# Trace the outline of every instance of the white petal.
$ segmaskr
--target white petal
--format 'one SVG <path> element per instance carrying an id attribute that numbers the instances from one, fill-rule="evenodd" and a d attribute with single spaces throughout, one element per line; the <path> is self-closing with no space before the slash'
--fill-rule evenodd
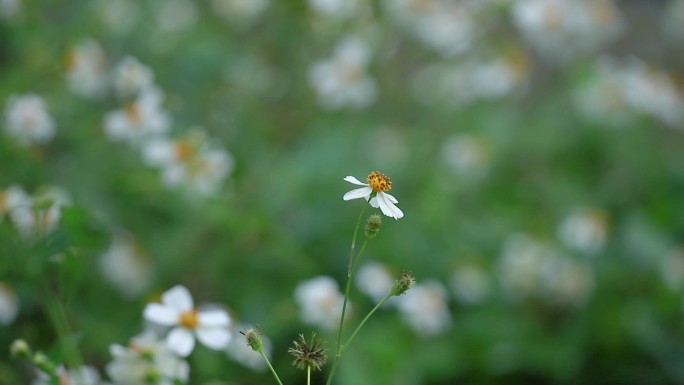
<path id="1" fill-rule="evenodd" d="M 393 196 L 387 193 L 383 193 L 385 192 L 381 193 L 388 198 L 392 203 L 397 204 L 398 202 L 398 200 Z"/>
<path id="2" fill-rule="evenodd" d="M 216 327 L 201 327 L 196 329 L 196 333 L 197 337 L 201 343 L 208 347 L 212 349 L 219 350 L 226 348 L 232 337 L 228 329 Z"/>
<path id="3" fill-rule="evenodd" d="M 364 188 L 355 189 L 348 192 L 343 196 L 343 200 L 347 201 L 348 200 L 363 198 L 367 197 L 372 193 L 372 189 L 369 187 L 362 187 Z"/>
<path id="4" fill-rule="evenodd" d="M 381 210 L 386 216 L 392 217 L 396 219 L 402 218 L 404 215 L 402 211 L 397 207 L 388 199 L 384 193 L 380 192 L 377 196 L 378 203 Z"/>
<path id="5" fill-rule="evenodd" d="M 166 343 L 169 349 L 177 354 L 182 357 L 187 357 L 191 353 L 194 348 L 195 343 L 195 339 L 192 333 L 189 329 L 179 327 L 172 330 L 169 334 L 166 339 Z"/>
<path id="6" fill-rule="evenodd" d="M 165 292 L 162 297 L 162 304 L 169 306 L 182 312 L 188 311 L 193 309 L 193 300 L 191 295 L 187 288 L 181 285 L 177 285 Z"/>
<path id="7" fill-rule="evenodd" d="M 358 185 L 365 186 L 369 186 L 367 185 L 369 184 L 360 182 L 358 179 L 352 176 L 347 176 L 343 179 L 346 181 L 353 184 Z"/>
<path id="8" fill-rule="evenodd" d="M 162 325 L 167 326 L 176 325 L 178 321 L 180 313 L 176 309 L 163 305 L 156 303 L 151 303 L 146 306 L 144 310 L 144 318 L 149 321 Z"/>
<path id="9" fill-rule="evenodd" d="M 379 207 L 376 196 L 370 199 L 369 203 L 373 208 L 377 208 Z"/>
<path id="10" fill-rule="evenodd" d="M 221 327 L 227 327 L 230 323 L 230 318 L 224 310 L 220 310 L 210 310 L 202 311 L 198 314 L 199 322 L 200 327 L 208 326 Z"/>

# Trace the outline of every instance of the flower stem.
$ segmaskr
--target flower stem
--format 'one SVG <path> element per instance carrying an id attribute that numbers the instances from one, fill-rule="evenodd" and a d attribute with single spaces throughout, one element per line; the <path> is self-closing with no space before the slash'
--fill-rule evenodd
<path id="1" fill-rule="evenodd" d="M 309 366 L 307 366 L 307 385 L 310 385 L 310 381 L 311 367 Z"/>
<path id="2" fill-rule="evenodd" d="M 279 385 L 283 385 L 282 382 L 277 374 L 275 370 L 272 366 L 270 362 L 266 356 L 263 352 L 263 350 L 260 350 L 258 351 L 262 357 L 265 361 L 269 368 Z"/>
<path id="3" fill-rule="evenodd" d="M 342 329 L 346 311 L 355 263 L 354 254 L 358 232 L 361 224 L 361 220 L 368 204 L 367 202 L 362 208 L 357 219 L 352 239 L 350 251 L 347 275 L 347 279 L 343 304 L 338 331 L 338 336 L 336 346 L 336 351 L 330 373 L 329 373 L 326 385 L 330 385 L 335 372 L 342 348 L 341 344 L 342 336 Z M 362 250 L 365 248 L 365 241 Z"/>
<path id="4" fill-rule="evenodd" d="M 357 334 L 367 321 L 374 313 L 377 310 L 393 295 L 391 291 L 366 315 L 366 316 L 357 327 L 347 341 L 343 344 L 343 348 L 346 348 L 351 342 Z"/>

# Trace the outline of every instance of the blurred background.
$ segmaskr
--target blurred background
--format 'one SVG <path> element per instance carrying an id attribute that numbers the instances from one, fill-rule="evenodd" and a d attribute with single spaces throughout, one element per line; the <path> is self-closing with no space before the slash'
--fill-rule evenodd
<path id="1" fill-rule="evenodd" d="M 85 360 L 105 377 L 110 343 L 124 344 L 143 329 L 142 309 L 175 284 L 187 285 L 198 304 L 220 304 L 230 311 L 235 329 L 256 323 L 267 338 L 272 361 L 285 383 L 303 382 L 304 374 L 293 367 L 287 349 L 298 334 L 316 330 L 333 350 L 337 332 L 330 325 L 330 304 L 340 303 L 354 223 L 363 202 L 340 199 L 354 187 L 341 179 L 350 174 L 363 181 L 375 169 L 390 176 L 404 219 L 385 218 L 381 232 L 367 247 L 351 296 L 352 312 L 346 330 L 356 325 L 403 269 L 412 271 L 419 282 L 408 294 L 380 309 L 345 353 L 337 371 L 336 384 L 684 384 L 684 336 L 682 290 L 684 286 L 684 169 L 681 162 L 684 145 L 684 0 L 150 0 L 36 1 L 0 0 L 0 106 L 4 112 L 0 134 L 0 348 L 19 336 L 60 363 L 66 343 L 51 321 L 50 303 L 63 302 L 72 336 Z M 192 384 L 239 385 L 275 383 L 262 364 L 242 352 L 237 332 L 226 353 L 198 346 L 189 358 Z M 36 377 L 30 368 L 0 349 L 1 384 L 26 384 Z"/>

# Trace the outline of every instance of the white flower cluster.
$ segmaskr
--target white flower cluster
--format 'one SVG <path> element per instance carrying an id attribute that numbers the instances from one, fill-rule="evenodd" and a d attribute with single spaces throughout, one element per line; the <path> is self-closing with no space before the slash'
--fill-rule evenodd
<path id="1" fill-rule="evenodd" d="M 47 106 L 43 98 L 33 93 L 11 96 L 6 103 L 5 112 L 5 129 L 6 133 L 15 138 L 21 145 L 26 146 L 46 144 L 52 140 L 55 134 L 56 128 L 54 119 L 48 111 Z"/>
<path id="2" fill-rule="evenodd" d="M 592 121 L 618 127 L 632 121 L 639 116 L 647 116 L 657 120 L 670 127 L 678 129 L 684 129 L 684 96 L 677 86 L 673 78 L 665 72 L 634 58 L 622 61 L 611 58 L 604 57 L 599 59 L 596 65 L 593 78 L 576 92 L 575 99 L 578 110 L 588 119 Z"/>
<path id="3" fill-rule="evenodd" d="M 57 228 L 62 215 L 62 207 L 71 205 L 71 199 L 69 194 L 66 190 L 56 187 L 47 187 L 39 191 L 34 195 L 29 195 L 21 186 L 12 186 L 0 191 L 0 220 L 2 220 L 6 215 L 24 240 L 31 240 L 49 234 Z"/>

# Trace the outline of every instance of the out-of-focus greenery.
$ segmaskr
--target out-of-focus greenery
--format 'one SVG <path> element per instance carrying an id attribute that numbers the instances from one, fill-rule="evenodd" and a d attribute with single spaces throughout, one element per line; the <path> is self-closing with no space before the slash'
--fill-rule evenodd
<path id="1" fill-rule="evenodd" d="M 336 384 L 510 384 L 551 383 L 654 384 L 684 383 L 684 330 L 681 291 L 684 286 L 684 257 L 676 252 L 684 232 L 684 121 L 672 124 L 626 104 L 592 117 L 582 113 L 579 90 L 595 80 L 595 64 L 607 56 L 622 60 L 641 59 L 652 72 L 665 73 L 681 96 L 682 50 L 674 33 L 657 30 L 676 2 L 618 1 L 621 30 L 597 47 L 561 58 L 541 51 L 513 20 L 515 1 L 443 2 L 462 9 L 473 24 L 470 47 L 449 55 L 425 44 L 381 2 L 370 2 L 350 17 L 322 14 L 303 0 L 272 0 L 253 18 L 226 4 L 228 17 L 217 10 L 219 1 L 26 1 L 15 15 L 7 15 L 0 26 L 0 100 L 32 92 L 42 97 L 55 121 L 55 138 L 47 144 L 26 146 L 4 131 L 0 135 L 0 190 L 17 184 L 32 194 L 45 185 L 67 189 L 74 204 L 64 208 L 58 229 L 38 241 L 23 240 L 7 216 L 0 225 L 0 280 L 19 296 L 19 315 L 10 325 L 0 325 L 0 348 L 20 337 L 60 361 L 63 349 L 45 303 L 62 300 L 84 362 L 102 369 L 109 360 L 109 344 L 124 344 L 142 329 L 142 308 L 174 284 L 187 285 L 197 301 L 227 305 L 235 321 L 257 325 L 273 344 L 273 363 L 286 383 L 303 382 L 304 375 L 293 367 L 287 349 L 298 334 L 313 328 L 301 322 L 293 293 L 297 283 L 318 275 L 333 276 L 343 288 L 352 229 L 362 202 L 340 199 L 352 187 L 341 179 L 348 174 L 362 179 L 376 168 L 391 177 L 404 219 L 384 218 L 382 230 L 370 243 L 364 258 L 414 272 L 419 283 L 434 280 L 447 287 L 451 320 L 447 331 L 422 337 L 392 307 L 378 313 L 345 352 L 337 372 Z M 204 127 L 210 140 L 231 153 L 236 166 L 215 194 L 204 196 L 162 184 L 159 170 L 145 165 L 139 148 L 109 139 L 103 129 L 103 116 L 125 104 L 112 90 L 100 98 L 86 98 L 71 91 L 65 78 L 72 46 L 87 38 L 97 40 L 106 55 L 107 75 L 123 57 L 134 56 L 154 71 L 154 82 L 165 94 L 163 107 L 172 117 L 171 136 L 181 136 L 196 126 Z M 377 99 L 367 107 L 330 109 L 323 106 L 308 77 L 313 64 L 332 55 L 339 40 L 352 35 L 365 39 L 373 53 L 367 71 L 377 84 Z M 530 291 L 510 293 L 517 286 L 506 282 L 510 244 L 521 236 L 580 267 L 580 276 L 544 276 L 545 281 L 565 279 L 571 296 L 576 285 L 581 296 L 563 302 L 534 281 L 537 273 L 529 273 Z M 430 65 L 458 69 L 481 58 L 500 56 L 511 51 L 522 65 L 514 87 L 497 97 L 457 99 L 457 93 L 478 93 L 472 89 L 444 91 L 447 79 L 425 75 Z M 134 298 L 123 296 L 103 278 L 100 260 L 116 232 L 126 231 L 152 263 L 153 282 Z M 274 384 L 269 374 L 242 367 L 223 354 L 198 346 L 190 358 L 192 384 Z M 605 239 L 596 252 L 580 252 L 559 235 L 563 221 L 581 208 L 589 208 L 604 220 Z M 475 266 L 485 273 L 488 293 L 474 304 L 459 299 L 455 271 L 464 266 Z M 34 374 L 0 349 L 0 384 L 26 384 Z M 354 288 L 352 326 L 375 304 Z M 131 13 L 106 21 L 114 13 L 112 4 L 131 7 Z M 499 79 L 486 77 L 482 83 L 462 81 L 463 87 L 483 87 Z M 335 332 L 317 331 L 334 350 Z M 633 118 L 610 123 L 617 110 Z M 187 25 L 167 27 L 190 16 Z"/>

